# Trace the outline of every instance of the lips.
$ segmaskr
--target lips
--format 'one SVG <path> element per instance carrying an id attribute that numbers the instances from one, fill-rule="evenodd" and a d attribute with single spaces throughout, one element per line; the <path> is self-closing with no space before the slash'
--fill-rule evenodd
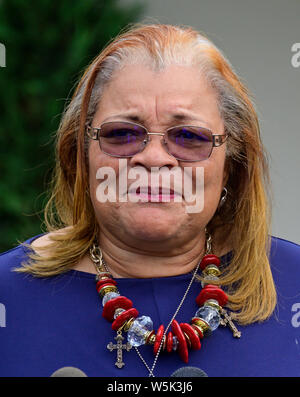
<path id="1" fill-rule="evenodd" d="M 169 202 L 169 201 L 174 199 L 174 197 L 179 195 L 180 194 L 170 188 L 164 187 L 157 187 L 146 186 L 142 187 L 138 187 L 135 189 L 133 188 L 128 190 L 128 194 L 137 196 L 141 201 L 158 202 Z M 181 193 L 180 196 L 181 198 Z"/>
<path id="2" fill-rule="evenodd" d="M 150 186 L 146 187 L 139 187 L 136 189 L 136 193 L 139 194 L 157 195 L 161 194 L 166 195 L 170 194 L 171 195 L 175 195 L 175 194 L 174 190 L 170 188 L 160 187 L 153 187 Z"/>

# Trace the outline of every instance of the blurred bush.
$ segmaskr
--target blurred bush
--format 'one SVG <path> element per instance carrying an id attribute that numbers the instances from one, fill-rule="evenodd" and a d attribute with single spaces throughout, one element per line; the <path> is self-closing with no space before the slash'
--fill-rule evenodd
<path id="1" fill-rule="evenodd" d="M 143 10 L 139 3 L 123 8 L 118 0 L 0 0 L 0 42 L 6 46 L 6 67 L 0 68 L 0 226 L 0 253 L 32 236 L 42 232 L 41 226 L 43 219 L 42 210 L 47 200 L 46 191 L 54 161 L 54 135 L 59 123 L 66 99 L 70 97 L 73 89 L 87 64 L 100 52 L 104 45 L 118 33 L 126 25 L 137 20 Z"/>

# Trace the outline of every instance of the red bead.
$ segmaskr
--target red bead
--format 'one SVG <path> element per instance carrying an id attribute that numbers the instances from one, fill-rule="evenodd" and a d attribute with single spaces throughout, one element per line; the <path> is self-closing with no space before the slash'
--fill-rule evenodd
<path id="1" fill-rule="evenodd" d="M 220 259 L 215 255 L 209 254 L 203 257 L 200 263 L 200 267 L 203 271 L 208 265 L 215 265 L 219 267 L 221 262 L 220 263 Z"/>
<path id="2" fill-rule="evenodd" d="M 155 340 L 153 350 L 154 351 L 154 355 L 156 355 L 160 346 L 161 342 L 164 332 L 164 325 L 160 325 L 160 326 L 157 331 Z"/>
<path id="3" fill-rule="evenodd" d="M 131 308 L 132 308 L 133 304 L 131 300 L 123 296 L 119 296 L 117 297 L 112 299 L 105 303 L 103 310 L 102 315 L 105 318 L 109 321 L 113 321 L 114 320 L 113 315 L 114 317 L 114 313 L 117 308 L 121 308 L 127 310 Z"/>
<path id="4" fill-rule="evenodd" d="M 114 280 L 110 278 L 104 278 L 106 279 L 99 280 L 96 284 L 96 288 L 98 292 L 99 292 L 99 291 L 104 284 L 113 285 L 117 285 L 117 282 Z"/>
<path id="5" fill-rule="evenodd" d="M 101 289 L 104 287 L 110 286 L 111 287 L 115 287 L 115 285 L 110 283 L 104 283 L 97 288 L 97 292 L 100 293 Z"/>
<path id="6" fill-rule="evenodd" d="M 187 323 L 180 323 L 180 326 L 183 332 L 186 333 L 190 340 L 192 349 L 197 350 L 199 350 L 201 347 L 201 343 L 199 338 L 196 332 L 192 327 L 192 326 Z"/>
<path id="7" fill-rule="evenodd" d="M 196 332 L 199 336 L 200 339 L 203 339 L 204 336 L 202 332 L 199 328 L 200 327 L 196 328 L 193 327 L 196 327 L 197 324 L 196 323 L 197 320 L 201 320 L 200 319 L 195 317 L 195 319 L 194 317 L 191 321 L 192 327 Z"/>
<path id="8" fill-rule="evenodd" d="M 222 289 L 217 286 L 209 284 L 204 287 L 199 294 L 196 299 L 196 303 L 200 306 L 202 306 L 208 299 L 212 299 L 217 300 L 220 306 L 224 306 L 228 302 L 228 298 L 226 294 Z"/>
<path id="9" fill-rule="evenodd" d="M 123 312 L 118 316 L 117 317 L 112 324 L 112 328 L 113 330 L 117 330 L 128 320 L 133 317 L 135 318 L 137 317 L 139 313 L 134 307 Z"/>
<path id="10" fill-rule="evenodd" d="M 175 335 L 176 336 L 179 343 L 178 347 L 178 351 L 181 358 L 185 363 L 188 363 L 188 352 L 187 343 L 183 333 L 177 321 L 173 319 L 172 324 L 172 331 Z"/>
<path id="11" fill-rule="evenodd" d="M 166 349 L 169 354 L 172 350 L 173 346 L 173 333 L 170 331 L 167 336 L 166 345 Z"/>

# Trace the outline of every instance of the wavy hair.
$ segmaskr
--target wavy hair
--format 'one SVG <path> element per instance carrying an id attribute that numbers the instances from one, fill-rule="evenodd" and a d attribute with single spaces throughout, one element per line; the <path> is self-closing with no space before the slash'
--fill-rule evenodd
<path id="1" fill-rule="evenodd" d="M 87 157 L 89 141 L 86 134 L 86 123 L 92 121 L 103 90 L 115 74 L 126 64 L 144 64 L 158 71 L 172 64 L 197 66 L 217 93 L 219 111 L 224 123 L 225 131 L 228 135 L 226 159 L 225 166 L 228 172 L 228 180 L 226 186 L 228 193 L 227 201 L 215 214 L 206 227 L 213 236 L 221 235 L 224 246 L 229 243 L 232 248 L 232 257 L 229 265 L 225 266 L 221 278 L 221 284 L 227 289 L 229 296 L 229 307 L 236 312 L 235 317 L 241 324 L 247 324 L 257 321 L 263 321 L 271 315 L 276 305 L 276 293 L 269 262 L 270 239 L 269 234 L 270 217 L 269 182 L 268 167 L 265 153 L 261 140 L 258 120 L 250 94 L 220 50 L 204 35 L 189 27 L 155 24 L 136 24 L 129 27 L 108 44 L 86 69 L 71 99 L 65 109 L 57 132 L 56 149 L 56 162 L 51 189 L 51 196 L 45 208 L 45 220 L 47 232 L 62 231 L 49 234 L 50 243 L 41 257 L 33 252 L 29 254 L 30 261 L 17 268 L 17 272 L 25 272 L 40 277 L 54 276 L 67 271 L 85 255 L 101 228 L 97 223 L 89 194 L 88 161 Z"/>

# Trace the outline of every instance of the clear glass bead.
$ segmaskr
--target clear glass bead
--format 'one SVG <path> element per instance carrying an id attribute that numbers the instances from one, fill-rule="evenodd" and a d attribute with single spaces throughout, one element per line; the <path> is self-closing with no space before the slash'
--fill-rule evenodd
<path id="1" fill-rule="evenodd" d="M 218 328 L 218 327 L 220 323 L 220 316 L 218 310 L 212 307 L 207 305 L 207 306 L 204 305 L 196 311 L 195 316 L 200 318 L 207 322 L 211 329 L 211 331 L 213 331 Z"/>
<path id="2" fill-rule="evenodd" d="M 205 288 L 203 287 L 211 282 L 209 281 L 219 281 L 219 278 L 216 276 L 210 275 L 206 275 L 208 276 L 205 276 L 203 281 L 201 281 L 202 288 Z"/>
<path id="3" fill-rule="evenodd" d="M 145 336 L 148 332 L 153 330 L 153 323 L 150 317 L 148 316 L 143 316 L 136 318 L 133 322 L 128 331 L 127 338 L 129 343 L 133 346 L 137 347 L 142 345 L 145 344 Z"/>
<path id="4" fill-rule="evenodd" d="M 173 341 L 172 350 L 175 351 L 177 350 L 179 342 L 178 341 L 177 337 L 175 336 L 173 336 Z"/>
<path id="5" fill-rule="evenodd" d="M 105 303 L 112 299 L 117 297 L 120 296 L 120 293 L 116 292 L 107 292 L 109 293 L 105 294 L 102 300 L 102 304 L 104 308 Z"/>

